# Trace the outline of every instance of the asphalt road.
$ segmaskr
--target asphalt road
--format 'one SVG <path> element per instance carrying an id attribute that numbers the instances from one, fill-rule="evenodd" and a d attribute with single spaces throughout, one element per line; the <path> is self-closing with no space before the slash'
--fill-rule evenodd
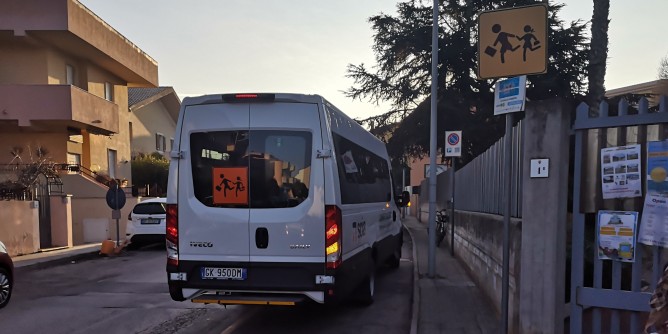
<path id="1" fill-rule="evenodd" d="M 375 303 L 368 307 L 347 304 L 331 307 L 316 304 L 296 307 L 221 306 L 172 301 L 167 291 L 165 264 L 165 253 L 162 247 L 148 247 L 110 258 L 104 257 L 47 268 L 18 268 L 16 275 L 16 285 L 10 304 L 0 311 L 0 333 L 149 333 L 212 334 L 277 333 L 408 333 L 410 328 L 412 293 L 412 246 L 405 232 L 404 257 L 399 270 L 382 269 L 377 276 Z"/>

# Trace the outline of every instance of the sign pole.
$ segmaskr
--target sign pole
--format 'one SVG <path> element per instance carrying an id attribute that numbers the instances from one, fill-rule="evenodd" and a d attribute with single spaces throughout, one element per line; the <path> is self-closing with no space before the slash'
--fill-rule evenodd
<path id="1" fill-rule="evenodd" d="M 116 247 L 119 247 L 120 243 L 120 237 L 119 218 L 120 218 L 117 214 L 116 221 L 116 230 L 117 234 Z M 120 188 L 118 183 L 117 182 L 115 186 L 116 190 L 115 193 L 116 199 L 116 203 L 119 203 L 120 201 L 118 191 Z M 117 209 L 120 210 L 120 209 L 121 208 Z"/>
<path id="2" fill-rule="evenodd" d="M 454 238 L 455 220 L 454 221 L 455 210 L 454 205 L 455 189 L 456 158 L 461 156 L 462 149 L 461 148 L 463 139 L 461 130 L 456 131 L 445 131 L 445 156 L 450 157 L 452 173 L 451 174 L 451 199 L 449 202 L 451 206 L 450 210 L 451 210 L 450 218 L 451 224 L 450 239 L 451 256 L 454 256 Z"/>
<path id="3" fill-rule="evenodd" d="M 450 218 L 451 222 L 451 240 L 450 244 L 451 248 L 451 256 L 455 257 L 454 256 L 454 241 L 455 219 L 455 184 L 456 174 L 455 176 L 456 170 L 456 158 L 452 157 L 452 183 L 451 212 Z"/>
<path id="4" fill-rule="evenodd" d="M 511 162 L 512 156 L 512 126 L 513 120 L 512 113 L 507 113 L 505 117 L 506 119 L 506 125 L 504 143 L 504 179 L 503 184 L 505 193 L 504 200 L 504 213 L 503 236 L 503 259 L 502 282 L 502 313 L 501 317 L 502 323 L 502 333 L 508 333 L 508 313 L 509 291 L 509 234 L 510 222 L 511 198 L 512 193 L 511 186 L 511 170 L 512 166 Z"/>

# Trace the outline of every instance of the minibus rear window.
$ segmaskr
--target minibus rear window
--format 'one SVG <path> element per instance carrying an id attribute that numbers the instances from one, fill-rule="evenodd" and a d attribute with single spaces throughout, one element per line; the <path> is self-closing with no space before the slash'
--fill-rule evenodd
<path id="1" fill-rule="evenodd" d="M 312 152 L 312 134 L 307 131 L 265 130 L 253 130 L 251 131 L 221 131 L 192 133 L 190 138 L 192 155 L 191 160 L 194 195 L 202 204 L 212 207 L 269 209 L 297 206 L 307 198 L 309 193 Z"/>

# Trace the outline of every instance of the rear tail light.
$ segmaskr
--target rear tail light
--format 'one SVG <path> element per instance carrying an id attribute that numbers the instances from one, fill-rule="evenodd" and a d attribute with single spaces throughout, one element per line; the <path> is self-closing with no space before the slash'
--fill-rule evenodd
<path id="1" fill-rule="evenodd" d="M 327 205 L 325 208 L 326 241 L 326 267 L 330 269 L 336 269 L 341 263 L 342 258 L 341 243 L 341 224 L 342 220 L 341 211 L 337 206 L 331 205 Z"/>
<path id="2" fill-rule="evenodd" d="M 178 206 L 175 204 L 166 204 L 166 239 L 167 257 L 167 261 L 168 265 L 178 266 Z"/>

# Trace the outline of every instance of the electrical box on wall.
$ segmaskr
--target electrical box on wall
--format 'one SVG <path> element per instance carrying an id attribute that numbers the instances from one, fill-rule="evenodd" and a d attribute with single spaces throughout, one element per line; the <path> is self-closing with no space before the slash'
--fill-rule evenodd
<path id="1" fill-rule="evenodd" d="M 549 159 L 531 159 L 531 163 L 530 176 L 532 178 L 547 178 L 549 175 Z"/>

